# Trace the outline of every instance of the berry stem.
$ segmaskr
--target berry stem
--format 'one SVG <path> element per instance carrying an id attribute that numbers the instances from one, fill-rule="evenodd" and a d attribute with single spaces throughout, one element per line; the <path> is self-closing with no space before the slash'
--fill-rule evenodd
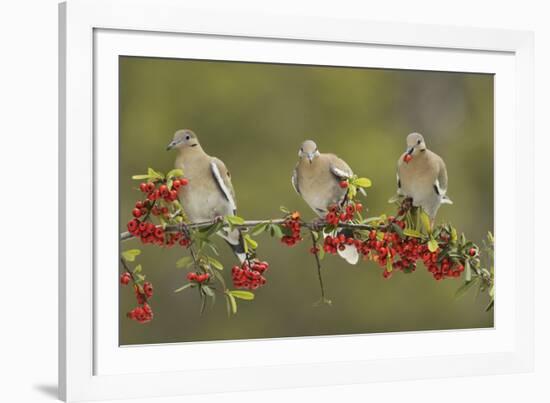
<path id="1" fill-rule="evenodd" d="M 319 256 L 319 253 L 317 249 L 317 245 L 315 237 L 313 230 L 309 229 L 312 241 L 312 248 L 313 246 L 315 252 L 314 254 L 316 262 L 318 278 L 319 280 L 321 292 L 321 300 L 324 301 L 326 300 L 325 296 L 325 292 L 323 280 L 321 270 L 321 264 Z"/>

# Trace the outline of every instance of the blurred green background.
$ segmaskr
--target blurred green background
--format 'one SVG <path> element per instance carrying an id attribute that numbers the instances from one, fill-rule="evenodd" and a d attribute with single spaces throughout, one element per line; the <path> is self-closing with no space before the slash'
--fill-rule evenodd
<path id="1" fill-rule="evenodd" d="M 306 218 L 315 216 L 292 188 L 290 179 L 300 143 L 305 139 L 314 139 L 322 152 L 332 152 L 345 159 L 358 175 L 368 177 L 374 182 L 366 201 L 370 215 L 394 212 L 394 207 L 386 202 L 396 189 L 396 160 L 405 148 L 405 136 L 416 130 L 424 135 L 429 148 L 443 157 L 447 164 L 449 176 L 449 194 L 455 205 L 444 205 L 439 211 L 437 222 L 451 222 L 477 243 L 493 226 L 493 75 L 413 71 L 120 57 L 120 231 L 124 231 L 134 203 L 141 196 L 131 175 L 145 172 L 148 166 L 164 172 L 173 168 L 175 153 L 164 151 L 177 128 L 190 128 L 196 132 L 206 152 L 223 160 L 231 172 L 237 196 L 238 214 L 248 219 L 280 217 L 279 206 L 300 210 Z M 139 247 L 144 252 L 138 259 L 156 289 L 152 303 L 155 319 L 144 326 L 125 318 L 125 314 L 136 304 L 130 289 L 120 288 L 120 344 L 137 344 L 228 339 L 239 339 L 487 327 L 493 327 L 493 313 L 483 311 L 489 298 L 472 290 L 458 301 L 453 295 L 463 280 L 449 279 L 436 283 L 421 263 L 414 274 L 397 273 L 389 280 L 382 279 L 381 269 L 373 263 L 362 262 L 352 267 L 336 256 L 327 256 L 323 263 L 326 290 L 334 305 L 313 307 L 320 295 L 314 258 L 308 252 L 310 241 L 289 248 L 266 235 L 259 235 L 260 256 L 272 264 L 267 274 L 268 284 L 257 291 L 255 302 L 241 301 L 237 315 L 228 319 L 222 298 L 203 317 L 199 315 L 200 301 L 196 292 L 172 293 L 184 283 L 186 271 L 175 267 L 176 260 L 187 252 L 181 248 L 165 249 L 141 244 L 135 240 L 125 242 L 121 248 Z M 235 259 L 221 240 L 217 239 L 228 282 Z"/>

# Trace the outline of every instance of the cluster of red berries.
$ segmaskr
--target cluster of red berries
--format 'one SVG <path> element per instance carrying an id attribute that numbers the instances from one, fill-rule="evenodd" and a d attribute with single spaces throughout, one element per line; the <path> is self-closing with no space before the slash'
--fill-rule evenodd
<path id="1" fill-rule="evenodd" d="M 152 201 L 163 199 L 167 202 L 172 202 L 176 200 L 178 195 L 178 190 L 179 188 L 188 184 L 188 180 L 184 178 L 173 180 L 170 189 L 165 183 L 159 182 L 158 189 L 154 182 L 144 182 L 139 185 L 140 190 L 147 195 L 147 200 Z"/>
<path id="2" fill-rule="evenodd" d="M 140 239 L 143 244 L 154 244 L 160 246 L 173 247 L 177 242 L 180 245 L 185 247 L 189 245 L 190 241 L 181 233 L 166 233 L 162 227 L 157 227 L 154 223 L 142 221 L 136 218 L 129 221 L 127 225 L 128 231 L 135 237 Z"/>
<path id="3" fill-rule="evenodd" d="M 127 317 L 140 323 L 146 323 L 152 320 L 153 316 L 152 310 L 147 302 L 153 295 L 153 285 L 149 282 L 144 282 L 141 286 L 138 284 L 134 284 L 134 291 L 138 306 L 128 312 Z M 121 285 L 128 285 L 133 279 L 132 274 L 128 272 L 124 272 L 120 278 Z"/>
<path id="4" fill-rule="evenodd" d="M 359 252 L 365 256 L 370 256 L 383 270 L 383 278 L 391 278 L 393 270 L 388 271 L 388 259 L 392 262 L 392 269 L 409 273 L 415 271 L 418 260 L 422 260 L 424 264 L 436 280 L 440 280 L 444 278 L 458 278 L 464 270 L 464 265 L 458 262 L 452 260 L 447 257 L 440 258 L 440 253 L 448 244 L 450 237 L 446 234 L 442 234 L 438 243 L 438 249 L 433 252 L 430 251 L 427 244 L 421 244 L 417 238 L 407 237 L 401 238 L 398 233 L 386 231 L 386 229 L 382 229 L 378 231 L 371 229 L 368 239 L 362 242 L 354 241 Z M 404 221 L 389 217 L 388 219 L 389 223 L 394 223 L 403 229 L 405 225 Z M 476 254 L 477 252 L 473 247 L 472 249 Z M 379 233 L 384 235 L 378 236 Z"/>
<path id="5" fill-rule="evenodd" d="M 351 202 L 341 208 L 337 205 L 330 206 L 329 211 L 325 217 L 325 221 L 333 226 L 337 226 L 339 222 L 347 222 L 352 220 L 354 216 L 355 212 L 361 212 L 363 209 L 363 205 L 360 203 L 355 203 Z"/>
<path id="6" fill-rule="evenodd" d="M 266 280 L 263 274 L 269 267 L 268 262 L 254 260 L 249 262 L 251 263 L 245 261 L 241 266 L 234 266 L 232 269 L 232 275 L 233 285 L 237 288 L 242 288 L 254 290 L 266 284 Z"/>
<path id="7" fill-rule="evenodd" d="M 136 307 L 127 314 L 127 317 L 131 319 L 136 321 L 141 324 L 149 322 L 153 319 L 153 311 L 147 303 L 144 303 L 143 305 Z"/>
<path id="8" fill-rule="evenodd" d="M 298 242 L 302 240 L 301 233 L 301 225 L 300 216 L 299 212 L 294 212 L 288 216 L 285 221 L 281 226 L 285 228 L 291 233 L 289 235 L 285 235 L 281 238 L 281 242 L 282 242 L 288 246 L 295 246 Z"/>
<path id="9" fill-rule="evenodd" d="M 361 241 L 357 240 L 352 237 L 347 237 L 341 233 L 339 235 L 333 236 L 329 235 L 325 237 L 323 246 L 323 250 L 327 253 L 336 254 L 338 250 L 343 251 L 347 245 L 353 245 L 357 243 L 361 243 Z M 313 249 L 311 252 L 313 253 Z"/>
<path id="10" fill-rule="evenodd" d="M 192 282 L 195 282 L 201 284 L 207 282 L 210 278 L 211 277 L 209 273 L 205 273 L 189 272 L 187 275 L 187 279 Z"/>

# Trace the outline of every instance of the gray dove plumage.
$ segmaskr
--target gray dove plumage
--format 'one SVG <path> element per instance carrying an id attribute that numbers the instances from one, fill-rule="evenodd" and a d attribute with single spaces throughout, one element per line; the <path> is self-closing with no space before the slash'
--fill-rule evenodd
<path id="1" fill-rule="evenodd" d="M 425 141 L 422 135 L 418 133 L 412 133 L 407 136 L 407 148 L 406 152 L 402 154 L 397 163 L 397 175 L 398 195 L 411 198 L 414 206 L 421 207 L 429 216 L 433 223 L 438 210 L 441 204 L 453 204 L 446 194 L 448 185 L 448 178 L 446 166 L 442 158 L 435 153 L 427 149 Z"/>
<path id="2" fill-rule="evenodd" d="M 178 192 L 178 196 L 186 215 L 191 223 L 211 221 L 227 215 L 234 215 L 236 211 L 235 193 L 232 184 L 230 174 L 224 163 L 220 159 L 208 155 L 201 146 L 197 136 L 193 131 L 187 129 L 177 130 L 166 150 L 176 149 L 178 153 L 175 163 L 175 167 L 183 170 L 185 176 L 189 181 L 188 185 L 180 188 Z M 217 233 L 228 242 L 241 262 L 244 261 L 245 255 L 241 232 L 236 229 L 232 231 L 221 231 Z"/>
<path id="3" fill-rule="evenodd" d="M 348 190 L 339 186 L 340 181 L 348 179 L 353 176 L 353 172 L 347 163 L 333 154 L 320 153 L 315 142 L 311 140 L 307 140 L 302 143 L 299 152 L 299 160 L 293 172 L 292 179 L 293 186 L 296 191 L 317 215 L 324 218 L 327 213 L 330 206 L 336 204 L 340 205 L 345 199 Z M 355 265 L 360 257 L 355 247 L 347 245 L 345 250 L 338 252 L 347 262 Z"/>

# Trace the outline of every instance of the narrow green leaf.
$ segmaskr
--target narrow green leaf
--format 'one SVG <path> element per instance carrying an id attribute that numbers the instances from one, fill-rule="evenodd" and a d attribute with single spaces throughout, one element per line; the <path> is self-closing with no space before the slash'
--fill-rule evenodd
<path id="1" fill-rule="evenodd" d="M 177 260 L 176 265 L 177 268 L 186 268 L 190 266 L 194 262 L 191 256 L 185 256 Z"/>
<path id="2" fill-rule="evenodd" d="M 239 290 L 231 290 L 233 291 L 229 291 L 229 295 L 233 296 L 233 297 L 245 300 L 253 300 L 255 296 L 254 295 L 252 292 Z"/>
<path id="3" fill-rule="evenodd" d="M 415 230 L 411 228 L 406 228 L 403 230 L 403 234 L 406 236 L 417 238 L 422 238 L 422 234 L 418 231 Z"/>
<path id="4" fill-rule="evenodd" d="M 132 249 L 124 251 L 123 250 L 122 255 L 123 259 L 129 262 L 133 262 L 137 256 L 141 254 L 141 251 L 138 249 Z"/>
<path id="5" fill-rule="evenodd" d="M 268 223 L 260 223 L 258 224 L 252 228 L 251 233 L 254 236 L 256 236 L 260 234 L 266 230 L 268 226 Z"/>
<path id="6" fill-rule="evenodd" d="M 466 260 L 465 263 L 465 281 L 467 282 L 471 282 L 472 278 L 472 271 L 471 266 L 469 260 Z"/>
<path id="7" fill-rule="evenodd" d="M 273 233 L 271 234 L 273 235 L 280 239 L 281 238 L 284 236 L 283 232 L 280 226 L 276 224 L 271 224 L 270 227 Z"/>
<path id="8" fill-rule="evenodd" d="M 420 216 L 422 224 L 427 233 L 431 233 L 431 225 L 429 216 L 422 210 L 420 212 Z"/>
<path id="9" fill-rule="evenodd" d="M 250 248 L 255 249 L 258 247 L 258 243 L 249 236 L 251 235 L 245 234 L 243 237 L 246 243 Z"/>
<path id="10" fill-rule="evenodd" d="M 490 310 L 494 307 L 494 300 L 491 300 L 490 302 L 485 309 L 486 312 Z"/>
<path id="11" fill-rule="evenodd" d="M 290 212 L 286 207 L 282 206 L 280 206 L 280 211 L 286 214 L 289 214 Z"/>
<path id="12" fill-rule="evenodd" d="M 455 298 L 459 298 L 465 294 L 477 281 L 469 281 L 471 282 L 466 282 L 461 285 L 457 290 L 455 293 Z"/>
<path id="13" fill-rule="evenodd" d="M 205 294 L 206 295 L 210 297 L 215 297 L 214 291 L 208 286 L 207 285 L 203 285 L 202 284 L 201 289 Z"/>
<path id="14" fill-rule="evenodd" d="M 148 174 L 150 178 L 155 179 L 164 179 L 164 175 L 162 173 L 158 172 L 151 168 L 148 168 Z"/>
<path id="15" fill-rule="evenodd" d="M 367 188 L 372 186 L 372 183 L 370 179 L 362 177 L 355 179 L 352 181 L 353 185 L 364 188 Z"/>
<path id="16" fill-rule="evenodd" d="M 389 274 L 390 273 L 394 270 L 393 269 L 392 259 L 388 257 L 386 263 L 386 270 Z"/>
<path id="17" fill-rule="evenodd" d="M 242 217 L 236 216 L 226 216 L 226 221 L 233 225 L 242 225 L 246 222 L 245 221 Z"/>
<path id="18" fill-rule="evenodd" d="M 140 273 L 142 270 L 142 265 L 140 264 L 138 264 L 134 269 L 132 272 L 134 274 Z"/>
<path id="19" fill-rule="evenodd" d="M 233 295 L 229 293 L 230 294 L 227 294 L 229 300 L 231 305 L 231 310 L 233 314 L 236 314 L 237 312 L 237 303 L 234 296 Z"/>
<path id="20" fill-rule="evenodd" d="M 178 293 L 188 288 L 190 288 L 194 286 L 196 284 L 192 283 L 189 283 L 175 290 L 174 289 L 174 293 Z"/>
<path id="21" fill-rule="evenodd" d="M 167 173 L 166 177 L 169 179 L 171 179 L 175 177 L 180 177 L 184 175 L 183 170 L 181 169 L 175 168 L 177 169 L 173 169 Z"/>
<path id="22" fill-rule="evenodd" d="M 209 264 L 213 267 L 219 270 L 223 270 L 223 266 L 222 263 L 217 260 L 216 259 L 209 256 L 207 258 Z"/>
<path id="23" fill-rule="evenodd" d="M 430 252 L 435 252 L 439 247 L 437 241 L 435 239 L 431 238 L 428 243 L 428 248 Z"/>
<path id="24" fill-rule="evenodd" d="M 456 229 L 453 227 L 451 227 L 451 240 L 452 242 L 456 242 L 458 239 L 458 237 Z"/>
<path id="25" fill-rule="evenodd" d="M 132 178 L 134 180 L 140 180 L 149 179 L 150 177 L 149 175 L 145 174 L 141 174 L 139 175 L 133 175 Z"/>

